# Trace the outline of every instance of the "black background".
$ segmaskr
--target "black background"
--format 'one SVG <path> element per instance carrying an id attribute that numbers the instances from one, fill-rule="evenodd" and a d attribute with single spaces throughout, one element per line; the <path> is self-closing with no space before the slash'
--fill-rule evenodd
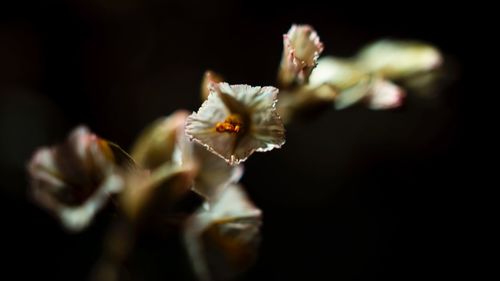
<path id="1" fill-rule="evenodd" d="M 467 266 L 459 266 L 464 247 L 453 227 L 463 214 L 455 200 L 467 171 L 463 162 L 467 152 L 465 148 L 465 103 L 466 47 L 463 33 L 471 35 L 456 6 L 441 6 L 433 2 L 316 3 L 312 1 L 295 2 L 265 1 L 166 1 L 152 0 L 96 1 L 21 1 L 0 3 L 0 174 L 2 181 L 0 192 L 0 225 L 3 280 L 85 280 L 100 252 L 101 238 L 112 215 L 112 210 L 106 210 L 88 230 L 80 234 L 67 234 L 47 213 L 30 202 L 26 196 L 28 184 L 24 167 L 35 147 L 60 142 L 72 127 L 86 123 L 95 132 L 127 148 L 141 128 L 156 118 L 182 108 L 195 111 L 199 105 L 199 84 L 204 70 L 211 69 L 223 73 L 229 82 L 256 85 L 273 85 L 282 50 L 282 36 L 293 23 L 309 23 L 315 27 L 326 47 L 323 55 L 350 56 L 363 45 L 382 37 L 424 40 L 437 46 L 457 65 L 456 78 L 438 97 L 425 98 L 410 94 L 403 108 L 392 111 L 372 111 L 360 106 L 341 111 L 326 112 L 316 119 L 287 126 L 287 142 L 281 150 L 252 156 L 247 162 L 243 183 L 254 201 L 264 212 L 263 238 L 258 262 L 241 280 L 403 280 L 460 275 L 468 271 Z M 145 237 L 139 245 L 130 266 L 136 280 L 192 280 L 177 238 Z"/>

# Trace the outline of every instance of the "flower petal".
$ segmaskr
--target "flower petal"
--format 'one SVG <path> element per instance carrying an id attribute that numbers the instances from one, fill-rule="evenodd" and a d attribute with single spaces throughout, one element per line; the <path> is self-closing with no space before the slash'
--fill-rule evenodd
<path id="1" fill-rule="evenodd" d="M 201 85 L 201 95 L 202 101 L 206 100 L 207 99 L 209 94 L 210 94 L 210 90 L 211 84 L 216 83 L 223 82 L 224 80 L 222 76 L 217 73 L 213 72 L 214 71 L 207 70 L 204 75 Z"/>
<path id="2" fill-rule="evenodd" d="M 181 166 L 188 165 L 195 167 L 196 173 L 192 190 L 204 197 L 208 202 L 208 204 L 212 204 L 229 185 L 238 182 L 243 173 L 243 169 L 242 165 L 234 166 L 230 165 L 225 161 L 216 155 L 210 152 L 197 142 L 190 141 L 185 134 L 183 129 L 179 131 L 176 149 L 174 155 L 174 162 Z"/>

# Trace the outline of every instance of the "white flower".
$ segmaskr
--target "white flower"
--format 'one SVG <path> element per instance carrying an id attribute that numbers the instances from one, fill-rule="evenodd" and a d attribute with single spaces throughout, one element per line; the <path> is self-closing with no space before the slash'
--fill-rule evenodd
<path id="1" fill-rule="evenodd" d="M 187 251 L 196 273 L 201 280 L 226 280 L 231 279 L 249 267 L 256 258 L 258 245 L 260 238 L 260 228 L 262 217 L 261 211 L 249 199 L 241 186 L 233 185 L 228 188 L 209 210 L 201 208 L 187 220 L 184 229 L 184 240 Z"/>
<path id="2" fill-rule="evenodd" d="M 73 231 L 81 230 L 90 223 L 95 214 L 107 201 L 111 194 L 119 192 L 123 186 L 123 182 L 120 177 L 115 174 L 117 162 L 125 159 L 128 165 L 133 165 L 132 161 L 121 149 L 91 133 L 86 127 L 80 126 L 73 130 L 66 142 L 58 146 L 47 148 L 42 148 L 36 151 L 29 164 L 28 169 L 31 179 L 32 194 L 37 203 L 48 209 L 58 217 L 66 228 Z"/>
<path id="3" fill-rule="evenodd" d="M 367 46 L 360 51 L 357 57 L 358 64 L 360 68 L 367 72 L 375 72 L 381 75 L 385 78 L 393 80 L 403 78 L 435 69 L 441 65 L 443 61 L 442 55 L 436 48 L 431 45 L 419 42 L 411 41 L 406 41 L 390 40 L 386 39 L 375 42 Z"/>
<path id="4" fill-rule="evenodd" d="M 178 110 L 169 116 L 160 118 L 155 121 L 141 132 L 131 150 L 131 155 L 140 167 L 146 169 L 153 170 L 166 163 L 172 161 L 172 157 L 177 141 L 177 136 L 179 129 L 183 127 L 189 112 L 184 110 Z"/>
<path id="5" fill-rule="evenodd" d="M 186 134 L 212 152 L 224 159 L 232 165 L 245 161 L 254 151 L 262 152 L 281 147 L 285 141 L 285 129 L 275 107 L 277 100 L 278 89 L 271 87 L 254 87 L 247 85 L 230 85 L 226 83 L 211 84 L 210 94 L 199 110 L 188 117 L 186 124 Z"/>
<path id="6" fill-rule="evenodd" d="M 292 25 L 287 34 L 283 35 L 283 40 L 284 48 L 278 77 L 280 84 L 284 87 L 292 86 L 295 84 L 304 84 L 308 82 L 309 76 L 316 65 L 320 54 L 323 50 L 323 45 L 314 29 L 308 25 Z"/>
<path id="7" fill-rule="evenodd" d="M 216 155 L 208 151 L 203 146 L 196 142 L 189 140 L 185 133 L 184 127 L 189 113 L 183 110 L 178 110 L 169 116 L 160 118 L 142 132 L 139 136 L 132 150 L 132 155 L 140 167 L 149 170 L 141 175 L 136 173 L 128 178 L 135 180 L 146 182 L 144 179 L 149 177 L 149 174 L 166 175 L 166 172 L 161 173 L 157 173 L 157 170 L 171 171 L 173 175 L 176 170 L 184 171 L 190 170 L 193 177 L 190 187 L 193 191 L 204 197 L 209 203 L 216 199 L 221 192 L 231 183 L 235 183 L 241 178 L 243 171 L 243 166 L 232 166 Z M 136 187 L 134 192 L 139 192 Z"/>

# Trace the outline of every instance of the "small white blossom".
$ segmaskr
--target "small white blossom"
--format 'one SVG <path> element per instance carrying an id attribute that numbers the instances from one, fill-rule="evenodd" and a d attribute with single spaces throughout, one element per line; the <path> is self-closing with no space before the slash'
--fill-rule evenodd
<path id="1" fill-rule="evenodd" d="M 197 112 L 190 115 L 187 119 L 185 131 L 187 135 L 232 165 L 238 164 L 244 161 L 255 151 L 262 152 L 281 147 L 285 141 L 285 129 L 275 107 L 277 100 L 278 89 L 271 87 L 254 87 L 247 85 L 230 85 L 226 83 L 213 83 L 210 89 L 210 95 Z"/>
<path id="2" fill-rule="evenodd" d="M 280 84 L 284 87 L 288 87 L 296 84 L 300 85 L 308 82 L 309 76 L 316 65 L 320 54 L 323 50 L 323 45 L 314 29 L 308 25 L 292 25 L 287 34 L 283 35 L 283 53 L 278 77 Z"/>

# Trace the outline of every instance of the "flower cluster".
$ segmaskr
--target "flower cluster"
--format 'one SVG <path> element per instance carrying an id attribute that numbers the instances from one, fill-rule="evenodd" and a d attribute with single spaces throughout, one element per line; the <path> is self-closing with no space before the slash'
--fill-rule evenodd
<path id="1" fill-rule="evenodd" d="M 343 59 L 332 57 L 319 58 L 324 48 L 315 30 L 310 25 L 294 25 L 283 37 L 283 54 L 278 74 L 277 88 L 272 86 L 231 85 L 225 82 L 221 75 L 207 71 L 201 85 L 202 106 L 195 112 L 178 111 L 157 120 L 140 133 L 129 154 L 114 144 L 93 134 L 84 126 L 76 127 L 63 144 L 36 150 L 28 166 L 31 182 L 31 193 L 36 202 L 56 216 L 68 230 L 77 231 L 84 229 L 100 209 L 113 197 L 122 219 L 130 225 L 128 231 L 138 231 L 148 224 L 158 220 L 171 222 L 183 235 L 188 255 L 199 278 L 203 280 L 228 279 L 244 271 L 255 260 L 262 212 L 252 203 L 239 182 L 244 170 L 242 163 L 255 152 L 264 152 L 279 148 L 285 143 L 285 123 L 318 105 L 331 104 L 338 110 L 363 101 L 372 109 L 390 109 L 402 104 L 404 92 L 398 83 L 435 70 L 442 62 L 441 54 L 433 47 L 419 42 L 384 40 L 367 46 L 353 58 Z M 183 204 L 190 199 L 193 204 Z"/>
<path id="2" fill-rule="evenodd" d="M 358 103 L 364 103 L 371 109 L 377 110 L 397 108 L 402 105 L 406 92 L 400 85 L 410 86 L 416 84 L 421 89 L 435 83 L 443 59 L 441 54 L 435 47 L 421 42 L 384 39 L 368 45 L 352 58 L 341 58 L 330 56 L 318 59 L 323 50 L 323 45 L 315 31 L 309 25 L 294 25 L 284 37 L 284 49 L 278 79 L 282 91 L 278 108 L 283 120 L 287 122 L 305 112 L 332 104 L 335 109 L 343 109 Z M 425 75 L 428 79 L 424 81 L 420 78 Z"/>

